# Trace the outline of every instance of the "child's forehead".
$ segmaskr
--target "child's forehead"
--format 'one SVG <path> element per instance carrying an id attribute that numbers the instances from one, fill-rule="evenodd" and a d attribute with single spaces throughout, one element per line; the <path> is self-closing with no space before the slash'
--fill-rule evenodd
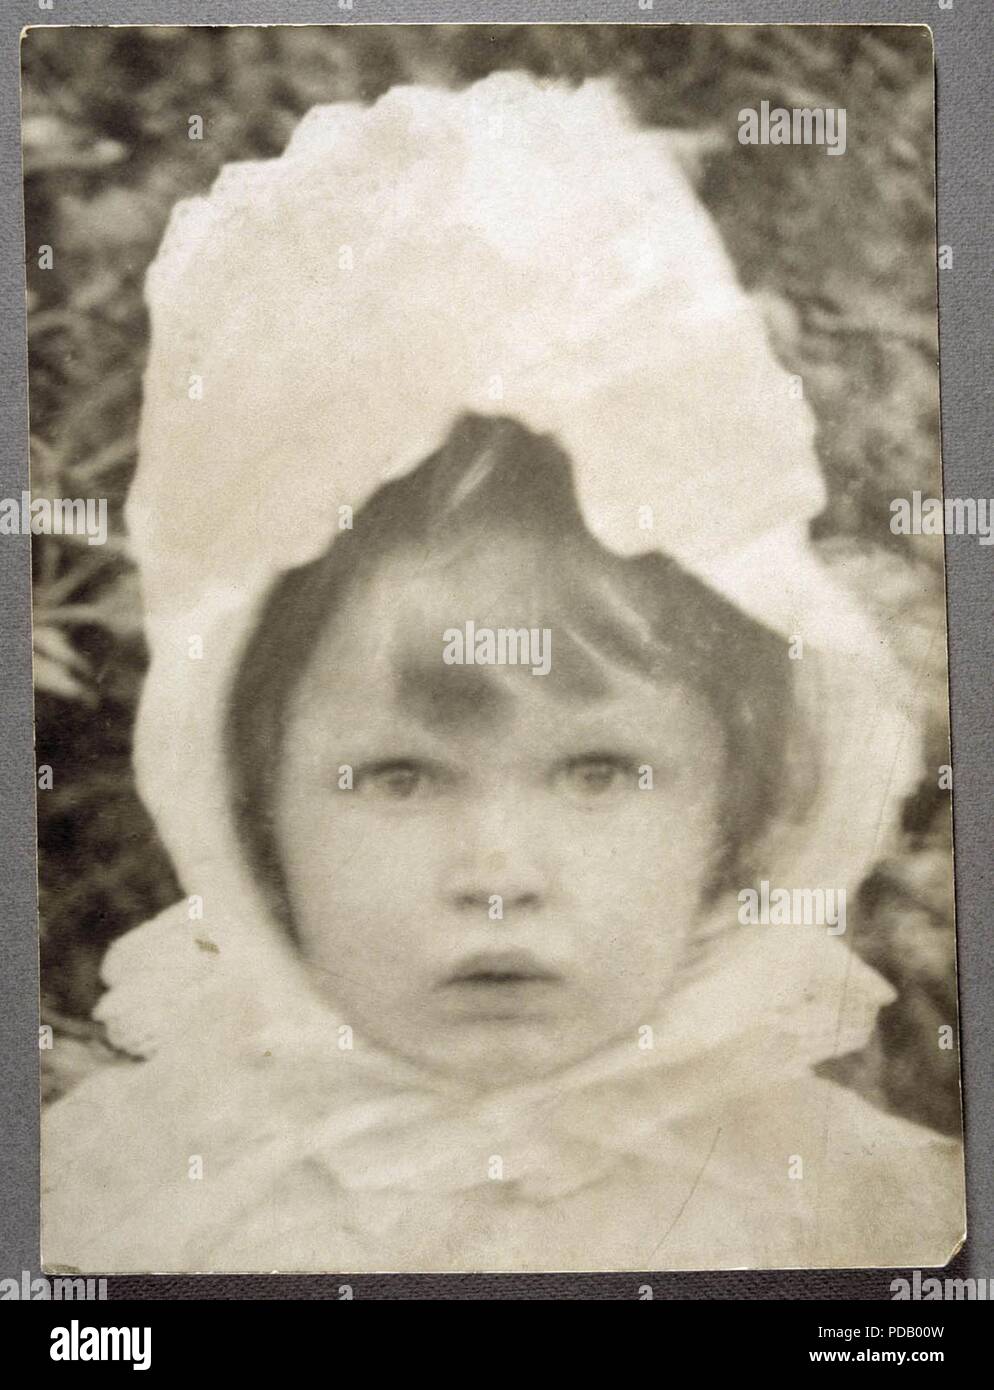
<path id="1" fill-rule="evenodd" d="M 680 681 L 643 665 L 621 663 L 586 632 L 575 614 L 555 603 L 550 611 L 527 612 L 531 585 L 517 583 L 511 569 L 501 569 L 496 586 L 489 585 L 485 571 L 477 606 L 468 606 L 458 581 L 460 567 L 443 567 L 415 556 L 385 567 L 344 605 L 319 641 L 298 694 L 298 704 L 312 711 L 318 725 L 396 735 L 415 730 L 442 738 L 504 735 L 605 741 L 626 728 L 648 731 L 690 719 L 701 704 Z M 501 649 L 500 629 L 517 635 Z M 453 632 L 459 632 L 455 661 L 451 659 Z"/>
<path id="2" fill-rule="evenodd" d="M 581 744 L 605 748 L 626 741 L 712 737 L 710 717 L 699 702 L 689 702 L 682 687 L 656 687 L 622 671 L 597 699 L 581 695 L 552 668 L 548 676 L 533 676 L 528 668 L 447 666 L 440 663 L 402 663 L 395 666 L 388 661 L 369 667 L 340 663 L 334 669 L 314 667 L 298 710 L 322 745 L 343 743 L 356 757 L 413 748 L 435 754 L 455 745 L 492 751 L 517 743 L 536 756 Z"/>
<path id="3" fill-rule="evenodd" d="M 507 547 L 493 547 L 482 553 L 461 552 L 440 563 L 429 554 L 410 552 L 385 562 L 372 577 L 357 586 L 322 635 L 312 667 L 335 673 L 335 684 L 381 702 L 388 699 L 427 712 L 429 706 L 446 703 L 469 714 L 472 706 L 495 715 L 505 700 L 501 687 L 512 686 L 521 694 L 560 693 L 567 684 L 576 696 L 592 702 L 609 698 L 623 672 L 611 672 L 608 662 L 578 636 L 570 609 L 534 571 L 527 573 L 525 557 Z M 552 658 L 544 675 L 532 674 L 547 653 Z M 452 634 L 460 634 L 453 651 Z"/>

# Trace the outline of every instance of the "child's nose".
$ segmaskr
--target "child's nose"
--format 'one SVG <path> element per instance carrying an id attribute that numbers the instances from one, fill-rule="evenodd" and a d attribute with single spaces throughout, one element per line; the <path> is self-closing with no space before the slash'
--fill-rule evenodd
<path id="1" fill-rule="evenodd" d="M 550 894 L 550 878 L 536 827 L 529 824 L 520 806 L 503 806 L 490 804 L 464 818 L 446 866 L 443 891 L 449 902 L 461 910 L 486 911 L 492 920 L 500 920 L 512 910 L 537 910 L 545 904 Z"/>

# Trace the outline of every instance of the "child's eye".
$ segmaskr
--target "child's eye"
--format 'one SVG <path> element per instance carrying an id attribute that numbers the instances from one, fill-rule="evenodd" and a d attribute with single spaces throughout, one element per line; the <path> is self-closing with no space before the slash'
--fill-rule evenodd
<path id="1" fill-rule="evenodd" d="M 423 798 L 431 795 L 439 789 L 443 780 L 438 770 L 425 763 L 403 760 L 373 764 L 357 770 L 355 780 L 355 790 L 365 797 L 389 801 L 403 801 Z"/>
<path id="2" fill-rule="evenodd" d="M 588 755 L 572 759 L 558 769 L 555 777 L 556 785 L 575 800 L 585 801 L 606 800 L 636 786 L 636 776 L 634 766 L 626 759 L 612 755 Z"/>

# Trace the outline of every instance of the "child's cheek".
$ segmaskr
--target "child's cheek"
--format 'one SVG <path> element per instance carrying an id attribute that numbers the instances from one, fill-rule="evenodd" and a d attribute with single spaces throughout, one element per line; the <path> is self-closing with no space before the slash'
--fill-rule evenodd
<path id="1" fill-rule="evenodd" d="M 388 1015 L 400 1009 L 402 999 L 424 970 L 424 941 L 428 925 L 437 914 L 433 891 L 435 867 L 419 827 L 391 824 L 384 835 L 355 815 L 328 814 L 297 817 L 296 835 L 288 825 L 284 857 L 289 895 L 304 956 L 327 974 L 335 1005 L 353 1013 L 370 1028 L 375 1022 L 370 1011 L 385 1010 Z"/>
<path id="2" fill-rule="evenodd" d="M 662 878 L 671 884 L 676 880 L 692 883 L 704 875 L 714 836 L 713 798 L 669 793 L 652 789 L 629 794 L 618 803 L 577 813 L 562 822 L 562 844 L 571 859 L 597 863 L 600 872 L 611 878 L 619 878 L 633 885 Z"/>
<path id="3" fill-rule="evenodd" d="M 301 817 L 303 837 L 311 839 L 312 853 L 329 861 L 333 867 L 333 892 L 338 901 L 370 907 L 379 904 L 396 912 L 416 893 L 420 884 L 429 878 L 432 860 L 437 855 L 439 836 L 430 816 L 390 814 L 369 815 L 364 807 L 343 801 L 350 793 L 343 791 L 337 794 L 343 799 L 325 807 L 323 814 Z"/>

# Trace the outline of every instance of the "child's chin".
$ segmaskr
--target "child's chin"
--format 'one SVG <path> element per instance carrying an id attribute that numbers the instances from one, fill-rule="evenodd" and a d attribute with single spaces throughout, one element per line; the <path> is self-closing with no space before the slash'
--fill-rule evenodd
<path id="1" fill-rule="evenodd" d="M 576 1039 L 565 1038 L 554 1029 L 533 1020 L 511 1019 L 506 1020 L 488 1019 L 463 1025 L 455 1036 L 450 1034 L 428 1060 L 433 1068 L 482 1089 L 493 1089 L 527 1083 L 558 1072 L 589 1054 L 589 1046 Z"/>

